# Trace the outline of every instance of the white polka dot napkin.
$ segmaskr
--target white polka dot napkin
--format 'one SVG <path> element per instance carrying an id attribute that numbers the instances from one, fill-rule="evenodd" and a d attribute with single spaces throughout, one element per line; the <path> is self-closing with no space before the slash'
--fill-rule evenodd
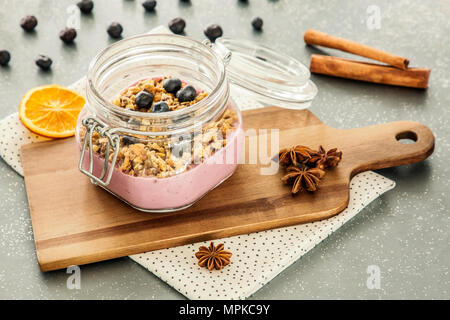
<path id="1" fill-rule="evenodd" d="M 129 256 L 135 261 L 190 299 L 245 299 L 255 292 L 353 217 L 372 201 L 396 185 L 393 181 L 373 172 L 365 172 L 353 177 L 350 186 L 350 201 L 348 207 L 341 213 L 329 219 L 322 221 L 215 240 L 215 244 L 224 243 L 225 249 L 232 252 L 231 263 L 219 271 L 215 270 L 211 272 L 198 266 L 195 253 L 201 245 L 209 246 L 209 242 L 203 242 Z M 23 175 L 20 157 L 20 146 L 24 144 L 47 140 L 28 131 L 22 124 L 16 112 L 0 121 L 0 155 L 14 170 Z M 233 98 L 242 110 L 263 107 L 258 103 L 238 95 L 234 94 Z M 74 90 L 84 95 L 85 91 L 85 78 L 70 86 Z M 159 27 L 151 31 L 155 33 L 168 33 L 167 27 Z"/>
<path id="2" fill-rule="evenodd" d="M 367 172 L 356 175 L 352 180 L 350 187 L 350 202 L 348 207 L 341 213 L 329 219 L 311 223 L 214 240 L 215 244 L 224 243 L 226 250 L 232 252 L 231 263 L 220 271 L 214 270 L 210 272 L 205 268 L 200 268 L 194 255 L 201 245 L 209 246 L 209 242 L 198 243 L 134 255 L 130 257 L 190 299 L 245 299 L 255 292 L 348 221 L 378 196 L 394 187 L 394 182 L 373 172 Z"/>

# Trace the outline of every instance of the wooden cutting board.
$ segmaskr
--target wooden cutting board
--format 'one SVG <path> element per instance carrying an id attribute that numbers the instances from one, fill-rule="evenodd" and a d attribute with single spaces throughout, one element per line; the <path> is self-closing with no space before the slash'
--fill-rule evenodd
<path id="1" fill-rule="evenodd" d="M 262 129 L 279 128 L 280 148 L 300 144 L 316 148 L 321 144 L 326 148 L 338 147 L 343 153 L 343 159 L 338 167 L 327 172 L 318 192 L 291 196 L 289 187 L 281 184 L 282 170 L 274 175 L 260 175 L 260 168 L 265 165 L 240 165 L 233 176 L 190 208 L 176 213 L 164 214 L 145 213 L 136 211 L 101 188 L 93 186 L 85 175 L 81 174 L 77 167 L 78 159 L 74 138 L 26 145 L 22 149 L 22 160 L 38 259 L 41 269 L 46 271 L 95 262 L 153 250 L 302 223 L 328 218 L 344 210 L 349 202 L 349 185 L 351 177 L 359 172 L 407 164 L 425 160 L 434 150 L 434 136 L 428 128 L 416 122 L 398 122 L 347 130 L 334 129 L 324 124 L 308 110 L 297 111 L 272 107 L 243 112 L 245 128 Z M 404 138 L 416 140 L 414 144 L 403 144 L 396 140 Z"/>

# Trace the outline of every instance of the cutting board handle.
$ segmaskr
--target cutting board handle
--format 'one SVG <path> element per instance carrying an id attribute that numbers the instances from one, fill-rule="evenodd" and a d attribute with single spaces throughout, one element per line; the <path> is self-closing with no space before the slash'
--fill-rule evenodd
<path id="1" fill-rule="evenodd" d="M 354 129 L 346 130 L 346 138 L 355 141 L 351 154 L 346 154 L 344 149 L 344 157 L 352 162 L 350 175 L 351 177 L 359 172 L 386 168 L 414 163 L 424 160 L 432 154 L 434 149 L 435 139 L 431 130 L 424 125 L 416 122 L 408 121 L 399 121 L 378 125 Z M 402 139 L 407 139 L 415 141 L 407 144 L 401 142 Z M 365 141 L 359 145 L 358 141 Z"/>

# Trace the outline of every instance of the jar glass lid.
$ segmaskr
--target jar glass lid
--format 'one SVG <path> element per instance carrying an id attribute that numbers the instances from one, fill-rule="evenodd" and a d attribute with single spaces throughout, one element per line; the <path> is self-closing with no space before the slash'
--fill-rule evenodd
<path id="1" fill-rule="evenodd" d="M 308 108 L 311 102 L 317 94 L 317 88 L 314 83 L 310 80 L 310 73 L 307 67 L 295 59 L 285 54 L 273 50 L 269 48 L 253 42 L 245 40 L 236 40 L 225 38 L 218 38 L 213 47 L 224 59 L 228 64 L 226 68 L 227 76 L 234 89 L 251 96 L 260 102 L 269 105 L 274 105 L 287 108 L 298 109 Z"/>

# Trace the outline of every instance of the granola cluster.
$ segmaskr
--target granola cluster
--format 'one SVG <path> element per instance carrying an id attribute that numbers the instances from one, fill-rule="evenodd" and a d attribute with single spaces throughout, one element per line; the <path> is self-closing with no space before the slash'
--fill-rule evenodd
<path id="1" fill-rule="evenodd" d="M 113 101 L 116 106 L 142 112 L 154 112 L 153 108 L 140 108 L 136 102 L 136 96 L 141 92 L 145 91 L 153 95 L 153 106 L 159 102 L 166 102 L 170 110 L 168 111 L 172 111 L 185 108 L 194 104 L 200 101 L 206 97 L 208 93 L 203 91 L 197 92 L 194 100 L 181 102 L 176 96 L 176 92 L 172 93 L 167 91 L 164 87 L 164 81 L 171 78 L 163 77 L 162 78 L 141 80 L 136 84 L 122 91 L 119 97 Z M 185 82 L 181 82 L 181 88 L 177 91 L 180 91 L 188 85 Z"/>
<path id="2" fill-rule="evenodd" d="M 137 136 L 125 135 L 121 136 L 118 156 L 116 164 L 117 168 L 123 172 L 130 175 L 140 177 L 155 177 L 162 178 L 171 176 L 185 171 L 202 162 L 209 157 L 216 151 L 227 145 L 227 137 L 235 130 L 237 122 L 237 115 L 234 110 L 228 108 L 218 120 L 210 122 L 206 125 L 198 132 L 193 132 L 189 134 L 189 140 L 185 137 L 163 136 L 151 139 L 145 136 Z M 101 137 L 98 132 L 94 132 L 92 143 L 94 152 L 102 157 L 105 156 L 108 140 L 106 137 Z M 123 95 L 114 102 L 132 100 L 132 96 L 128 97 L 131 87 L 123 92 L 127 95 L 125 99 Z M 172 97 L 172 102 L 171 106 L 176 109 L 186 107 L 183 103 L 179 103 Z M 151 85 L 154 90 L 156 82 L 152 80 L 141 81 L 139 85 Z M 166 94 L 161 91 L 160 97 L 168 99 Z M 112 150 L 110 150 L 109 161 L 111 161 L 113 156 Z M 85 131 L 81 131 L 81 138 L 85 136 Z M 154 91 L 156 98 L 159 91 Z"/>

